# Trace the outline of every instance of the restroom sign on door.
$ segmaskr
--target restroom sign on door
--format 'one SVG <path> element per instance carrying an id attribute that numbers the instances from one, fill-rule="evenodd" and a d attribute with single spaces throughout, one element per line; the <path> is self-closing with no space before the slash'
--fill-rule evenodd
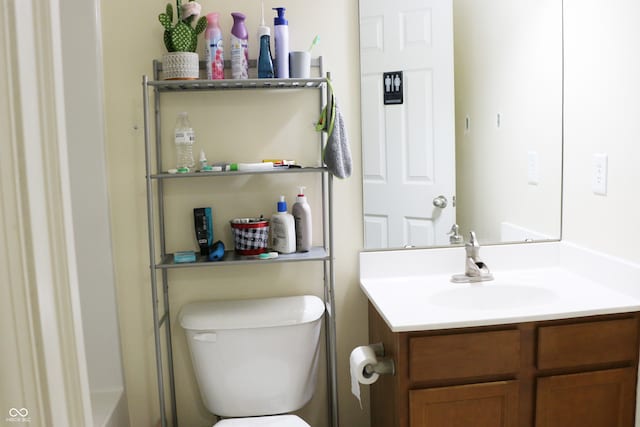
<path id="1" fill-rule="evenodd" d="M 393 72 L 383 72 L 383 83 L 384 103 L 385 105 L 394 104 L 403 104 L 403 71 L 397 71 Z"/>

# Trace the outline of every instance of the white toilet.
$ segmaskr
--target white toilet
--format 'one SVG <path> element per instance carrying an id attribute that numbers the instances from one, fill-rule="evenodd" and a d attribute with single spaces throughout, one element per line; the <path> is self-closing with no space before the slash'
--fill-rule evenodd
<path id="1" fill-rule="evenodd" d="M 311 427 L 295 415 L 281 415 L 300 409 L 312 398 L 316 384 L 321 322 L 324 311 L 324 303 L 317 296 L 306 296 L 240 300 L 196 302 L 183 306 L 178 320 L 185 330 L 195 374 L 205 408 L 214 414 L 226 418 L 216 423 L 215 427 Z"/>

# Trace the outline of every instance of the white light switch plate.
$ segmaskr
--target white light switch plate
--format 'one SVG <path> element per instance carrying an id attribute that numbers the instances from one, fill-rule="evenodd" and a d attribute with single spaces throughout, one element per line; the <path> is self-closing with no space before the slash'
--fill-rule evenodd
<path id="1" fill-rule="evenodd" d="M 605 195 L 607 194 L 607 174 L 608 158 L 607 154 L 601 153 L 597 153 L 593 155 L 592 174 L 592 190 L 594 194 Z"/>

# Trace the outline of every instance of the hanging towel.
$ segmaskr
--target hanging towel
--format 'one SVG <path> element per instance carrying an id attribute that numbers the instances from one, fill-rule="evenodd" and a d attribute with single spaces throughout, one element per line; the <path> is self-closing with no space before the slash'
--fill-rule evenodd
<path id="1" fill-rule="evenodd" d="M 326 80 L 330 91 L 330 97 L 328 105 L 330 106 L 330 114 L 327 114 L 327 107 L 324 108 L 317 127 L 317 131 L 326 131 L 328 135 L 327 142 L 324 150 L 323 157 L 325 163 L 330 173 L 339 178 L 346 178 L 350 176 L 352 172 L 352 160 L 350 146 L 347 135 L 346 127 L 344 119 L 337 102 L 330 80 Z"/>

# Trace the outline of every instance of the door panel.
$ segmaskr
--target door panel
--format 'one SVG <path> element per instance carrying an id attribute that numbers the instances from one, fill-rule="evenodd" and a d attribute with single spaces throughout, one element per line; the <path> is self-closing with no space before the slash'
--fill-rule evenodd
<path id="1" fill-rule="evenodd" d="M 625 368 L 574 374 L 552 376 L 538 379 L 536 413 L 536 427 L 633 427 L 634 421 L 635 399 L 635 370 L 631 368 Z"/>
<path id="2" fill-rule="evenodd" d="M 516 427 L 518 419 L 518 381 L 506 381 L 502 382 L 485 383 L 417 390 L 410 390 L 410 427 Z"/>

